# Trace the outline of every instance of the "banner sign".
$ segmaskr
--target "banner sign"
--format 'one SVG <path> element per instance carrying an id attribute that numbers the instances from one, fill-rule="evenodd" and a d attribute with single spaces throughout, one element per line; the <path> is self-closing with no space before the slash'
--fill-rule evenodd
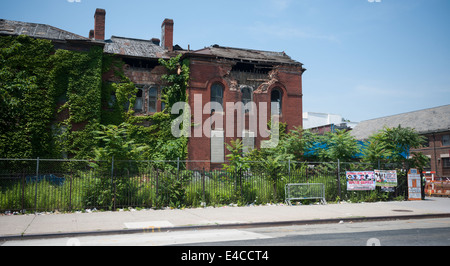
<path id="1" fill-rule="evenodd" d="M 411 200 L 421 200 L 421 184 L 420 180 L 421 178 L 419 173 L 417 169 L 410 169 L 408 173 L 408 199 Z"/>
<path id="2" fill-rule="evenodd" d="M 348 171 L 346 172 L 347 184 L 347 190 L 352 191 L 356 191 L 375 190 L 376 185 L 376 181 L 375 176 L 373 171 Z"/>
<path id="3" fill-rule="evenodd" d="M 374 170 L 376 181 L 376 186 L 381 187 L 396 187 L 397 185 L 397 171 L 395 170 Z"/>

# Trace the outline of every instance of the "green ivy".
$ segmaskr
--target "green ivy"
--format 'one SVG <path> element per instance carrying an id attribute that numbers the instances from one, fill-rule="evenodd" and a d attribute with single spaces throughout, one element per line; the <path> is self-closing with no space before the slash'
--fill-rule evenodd
<path id="1" fill-rule="evenodd" d="M 115 55 L 104 55 L 101 47 L 93 47 L 88 51 L 56 50 L 50 40 L 34 39 L 26 36 L 0 37 L 0 113 L 0 158 L 56 158 L 67 157 L 83 159 L 96 157 L 95 151 L 105 147 L 98 137 L 98 132 L 104 131 L 105 126 L 118 126 L 124 124 L 127 136 L 135 145 L 152 147 L 141 153 L 140 159 L 169 160 L 184 159 L 186 156 L 187 138 L 174 138 L 171 133 L 171 124 L 173 117 L 170 113 L 170 108 L 174 102 L 188 101 L 186 91 L 189 78 L 189 61 L 181 61 L 180 56 L 167 60 L 160 60 L 160 64 L 165 67 L 167 72 L 162 78 L 166 85 L 163 89 L 163 100 L 168 108 L 163 112 L 148 116 L 134 116 L 134 106 L 137 90 L 136 86 L 123 74 L 123 62 Z M 107 72 L 113 73 L 115 82 L 103 82 L 101 76 Z"/>
<path id="2" fill-rule="evenodd" d="M 10 37 L 0 37 L 1 48 L 0 53 L 0 110 L 2 114 L 0 121 L 0 157 L 17 158 L 58 158 L 64 155 L 73 155 L 77 157 L 83 157 L 89 154 L 96 142 L 91 132 L 97 128 L 101 117 L 102 58 L 103 54 L 101 47 L 94 47 L 88 52 L 80 52 L 64 50 L 55 50 L 50 40 L 34 39 L 26 36 Z M 69 114 L 63 121 L 56 123 L 56 117 L 63 114 Z"/>
<path id="3" fill-rule="evenodd" d="M 17 37 L 0 37 L 0 134 L 0 157 L 21 158 L 52 157 L 54 149 L 51 141 L 52 137 L 50 127 L 54 115 L 55 103 L 54 99 L 55 93 L 50 85 L 49 70 L 52 66 L 48 56 L 53 52 L 53 47 L 50 41 L 33 39 L 23 36 Z"/>

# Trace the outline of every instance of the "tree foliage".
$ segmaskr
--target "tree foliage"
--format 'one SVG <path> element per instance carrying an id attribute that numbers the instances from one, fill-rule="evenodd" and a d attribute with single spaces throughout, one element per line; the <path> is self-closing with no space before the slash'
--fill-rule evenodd
<path id="1" fill-rule="evenodd" d="M 320 139 L 325 146 L 326 147 L 319 152 L 319 157 L 324 161 L 332 161 L 334 162 L 338 160 L 345 161 L 350 161 L 356 157 L 360 150 L 358 143 L 355 138 L 351 136 L 349 131 L 343 130 L 336 130 L 336 132 L 329 132 L 324 135 Z"/>

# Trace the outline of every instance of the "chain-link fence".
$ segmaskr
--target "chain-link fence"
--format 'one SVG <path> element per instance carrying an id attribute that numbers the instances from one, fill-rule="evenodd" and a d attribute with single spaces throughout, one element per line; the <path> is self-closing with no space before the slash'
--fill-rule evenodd
<path id="1" fill-rule="evenodd" d="M 39 159 L 0 159 L 0 212 L 10 211 L 25 212 L 50 211 L 70 211 L 91 209 L 106 210 L 116 210 L 120 208 L 135 207 L 146 208 L 216 206 L 235 204 L 243 205 L 254 204 L 279 203 L 285 202 L 285 184 L 296 183 L 305 183 L 324 184 L 326 201 L 331 202 L 342 200 L 359 201 L 367 201 L 390 200 L 396 197 L 405 197 L 407 189 L 406 175 L 398 169 L 398 185 L 393 192 L 383 192 L 378 188 L 373 191 L 347 191 L 346 171 L 374 170 L 373 166 L 361 163 L 341 163 L 283 162 L 275 169 L 268 169 L 263 162 L 250 162 L 248 168 L 234 171 L 195 169 L 186 169 L 186 164 L 191 161 L 113 161 L 63 160 Z M 382 165 L 383 169 L 397 169 L 392 165 Z"/>

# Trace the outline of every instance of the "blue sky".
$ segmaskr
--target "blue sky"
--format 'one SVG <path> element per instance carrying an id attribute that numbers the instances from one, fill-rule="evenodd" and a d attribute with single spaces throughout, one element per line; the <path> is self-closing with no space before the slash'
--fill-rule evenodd
<path id="1" fill-rule="evenodd" d="M 145 39 L 160 38 L 162 21 L 166 18 L 172 18 L 175 23 L 174 42 L 185 48 L 198 49 L 215 44 L 226 46 L 274 51 L 284 51 L 294 59 L 303 63 L 308 70 L 303 77 L 303 111 L 333 113 L 355 122 L 417 110 L 450 104 L 450 0 L 383 0 L 376 2 L 365 0 L 233 0 L 224 1 L 204 0 L 173 0 L 169 1 L 137 0 L 1 0 L 0 18 L 47 24 L 87 37 L 89 30 L 94 27 L 94 12 L 97 7 L 106 9 L 106 39 L 113 35 Z"/>

